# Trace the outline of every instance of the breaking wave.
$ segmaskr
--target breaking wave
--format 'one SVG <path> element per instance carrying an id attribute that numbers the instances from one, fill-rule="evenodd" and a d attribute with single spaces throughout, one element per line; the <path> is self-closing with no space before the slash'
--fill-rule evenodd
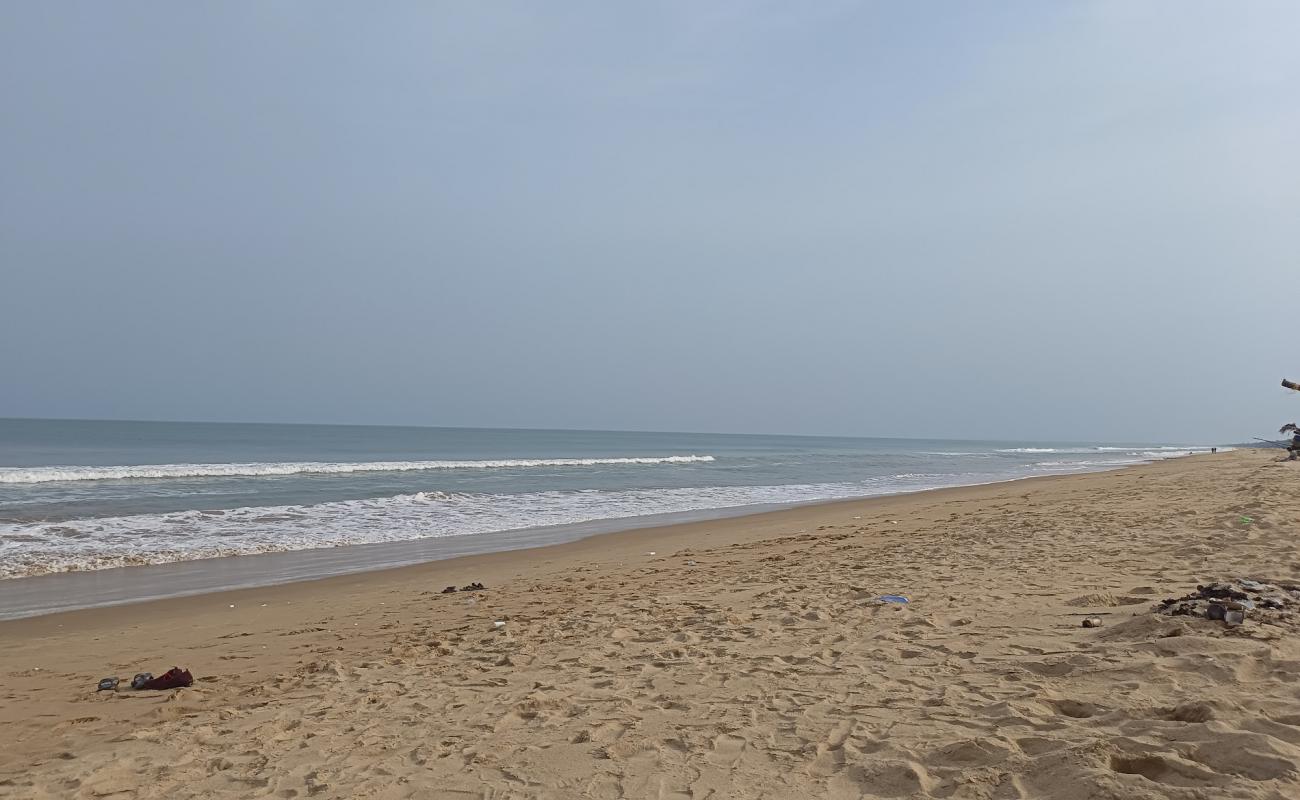
<path id="1" fill-rule="evenodd" d="M 55 482 L 137 479 L 158 479 L 204 477 L 247 477 L 307 474 L 338 474 L 368 472 L 400 472 L 430 470 L 527 468 L 536 467 L 580 467 L 606 465 L 644 465 L 713 462 L 715 457 L 707 455 L 679 455 L 673 456 L 639 457 L 468 460 L 395 461 L 383 462 L 287 462 L 263 463 L 172 464 L 125 466 L 65 466 L 0 468 L 0 484 L 27 484 Z"/>
<path id="2" fill-rule="evenodd" d="M 0 578 L 240 555 L 468 535 L 645 516 L 761 505 L 821 501 L 935 488 L 962 482 L 962 477 L 908 474 L 845 482 L 815 484 L 615 490 L 548 491 L 503 495 L 471 493 L 425 492 L 367 499 L 318 503 L 89 518 L 43 523 L 0 523 Z"/>

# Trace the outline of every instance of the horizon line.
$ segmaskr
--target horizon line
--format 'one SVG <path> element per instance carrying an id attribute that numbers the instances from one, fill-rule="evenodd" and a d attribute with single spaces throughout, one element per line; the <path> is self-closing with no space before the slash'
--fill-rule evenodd
<path id="1" fill-rule="evenodd" d="M 866 435 L 860 434 L 813 434 L 700 431 L 635 429 L 504 426 L 371 423 L 236 421 L 67 417 L 40 417 L 0 416 L 0 421 L 71 422 L 111 422 L 137 424 L 249 425 L 268 426 L 393 428 L 407 428 L 440 430 L 483 430 L 586 433 L 632 433 L 678 435 L 742 436 L 763 436 L 795 438 L 844 439 L 870 439 L 953 442 L 1113 444 L 1154 445 L 1182 445 L 1174 442 L 1126 442 L 1122 440 L 1071 440 L 985 438 L 970 438 Z M 1243 442 L 1219 443 L 1223 446 L 1247 444 Z"/>

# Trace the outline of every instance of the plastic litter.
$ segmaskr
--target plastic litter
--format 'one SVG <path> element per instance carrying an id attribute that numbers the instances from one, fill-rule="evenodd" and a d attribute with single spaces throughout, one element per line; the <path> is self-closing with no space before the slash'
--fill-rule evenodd
<path id="1" fill-rule="evenodd" d="M 98 684 L 96 691 L 105 691 L 116 690 L 120 682 L 120 679 L 115 677 L 103 678 Z"/>
<path id="2" fill-rule="evenodd" d="M 888 595 L 882 595 L 877 598 L 880 602 L 896 604 L 907 604 L 911 601 L 907 597 L 900 595 L 886 594 Z"/>

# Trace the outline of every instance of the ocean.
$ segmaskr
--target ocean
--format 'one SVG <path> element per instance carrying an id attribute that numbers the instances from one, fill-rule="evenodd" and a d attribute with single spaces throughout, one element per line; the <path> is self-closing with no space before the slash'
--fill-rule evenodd
<path id="1" fill-rule="evenodd" d="M 0 585 L 53 573 L 113 570 L 124 587 L 143 565 L 173 564 L 267 553 L 330 550 L 334 557 L 298 560 L 294 569 L 263 570 L 256 582 L 298 579 L 472 552 L 537 544 L 654 522 L 731 515 L 784 505 L 1002 481 L 1039 475 L 1100 470 L 1207 450 L 1209 445 L 1178 443 L 1021 442 L 589 431 L 0 419 Z M 244 584 L 228 579 L 204 584 L 203 590 Z M 0 592 L 0 617 L 15 615 L 4 599 Z"/>

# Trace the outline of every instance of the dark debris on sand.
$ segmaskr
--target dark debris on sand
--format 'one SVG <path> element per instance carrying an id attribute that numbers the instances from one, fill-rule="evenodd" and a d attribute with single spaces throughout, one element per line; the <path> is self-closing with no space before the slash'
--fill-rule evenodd
<path id="1" fill-rule="evenodd" d="M 459 592 L 469 592 L 482 591 L 486 590 L 485 585 L 479 582 L 473 582 L 463 587 L 458 590 L 454 585 L 448 586 L 440 592 L 442 594 L 447 594 Z"/>
<path id="2" fill-rule="evenodd" d="M 1239 579 L 1234 581 L 1222 581 L 1197 586 L 1195 591 L 1182 597 L 1168 598 L 1156 605 L 1155 612 L 1172 616 L 1192 616 L 1221 621 L 1230 626 L 1240 625 L 1248 617 L 1261 622 L 1278 622 L 1290 617 L 1290 611 L 1300 610 L 1300 584 L 1289 582 L 1273 583 L 1249 579 Z"/>

